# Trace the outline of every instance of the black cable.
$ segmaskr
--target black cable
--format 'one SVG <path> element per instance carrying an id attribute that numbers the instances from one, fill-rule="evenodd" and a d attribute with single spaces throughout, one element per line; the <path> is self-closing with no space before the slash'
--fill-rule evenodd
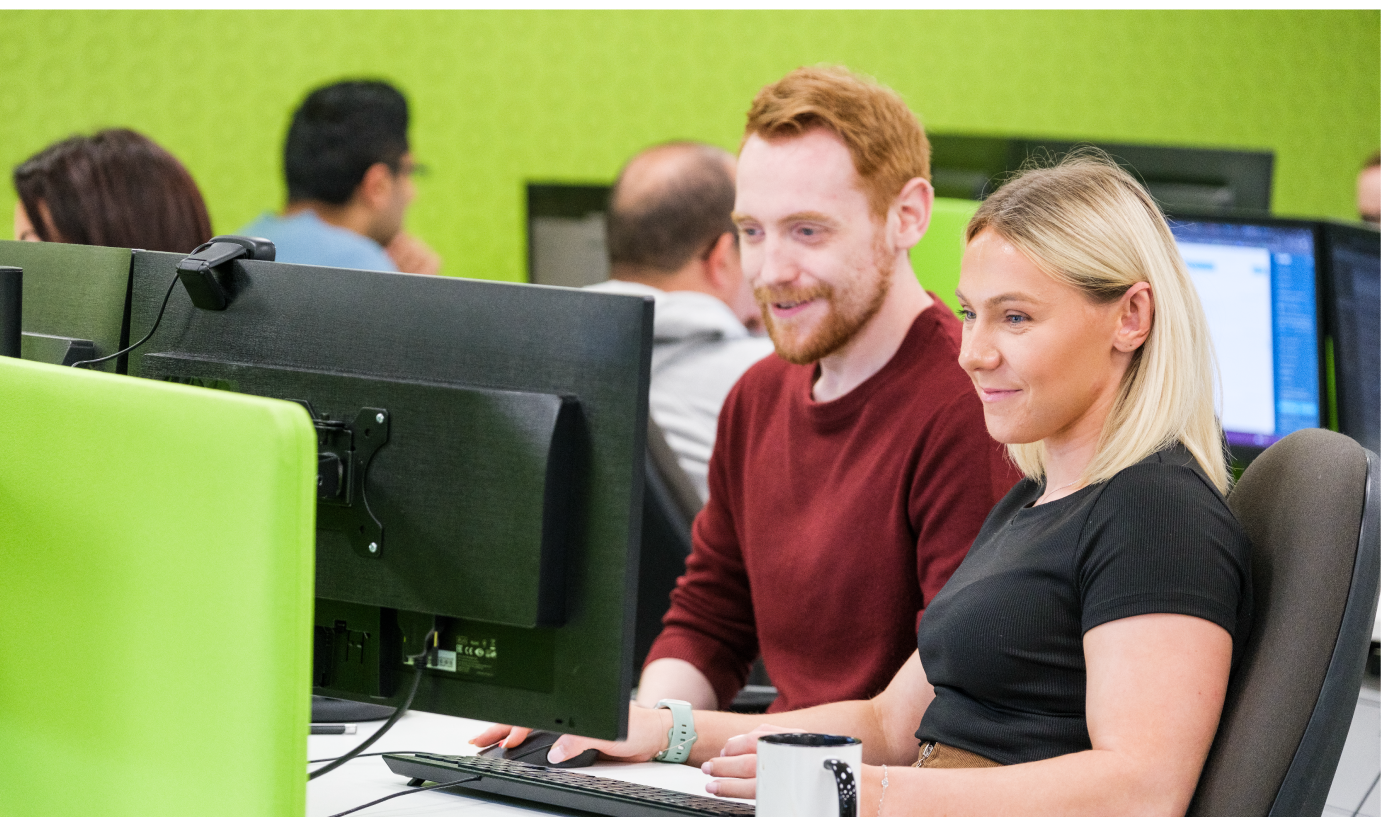
<path id="1" fill-rule="evenodd" d="M 434 625 L 425 637 L 425 647 L 423 653 L 409 657 L 414 662 L 415 672 L 413 683 L 405 700 L 379 729 L 348 753 L 336 759 L 327 765 L 309 773 L 308 780 L 313 780 L 335 769 L 358 756 L 388 731 L 407 711 L 418 689 L 426 667 L 432 654 L 435 650 L 438 633 L 437 623 L 434 618 Z"/>
<path id="2" fill-rule="evenodd" d="M 144 338 L 132 345 L 110 355 L 90 360 L 72 362 L 71 367 L 87 367 L 126 355 L 150 339 L 160 323 L 173 290 L 179 279 L 176 274 L 169 286 L 153 325 Z"/>
<path id="3" fill-rule="evenodd" d="M 405 791 L 392 794 L 331 816 L 332 817 L 342 817 L 365 809 L 394 798 L 426 791 L 449 788 L 480 780 L 481 775 L 454 782 L 415 788 Z"/>

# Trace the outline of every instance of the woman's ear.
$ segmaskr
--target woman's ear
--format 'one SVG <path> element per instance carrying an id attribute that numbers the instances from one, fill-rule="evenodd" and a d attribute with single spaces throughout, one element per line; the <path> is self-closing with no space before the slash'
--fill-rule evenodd
<path id="1" fill-rule="evenodd" d="M 1150 285 L 1146 282 L 1138 282 L 1131 286 L 1121 297 L 1119 303 L 1118 322 L 1114 339 L 1114 346 L 1120 352 L 1131 353 L 1140 347 L 1145 343 L 1153 325 L 1154 303 Z"/>

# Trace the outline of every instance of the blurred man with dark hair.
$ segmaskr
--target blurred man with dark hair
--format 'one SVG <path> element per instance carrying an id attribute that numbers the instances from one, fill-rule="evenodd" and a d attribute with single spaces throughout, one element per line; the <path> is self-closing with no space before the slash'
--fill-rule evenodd
<path id="1" fill-rule="evenodd" d="M 742 372 L 774 350 L 770 340 L 752 335 L 745 324 L 757 320 L 760 312 L 741 269 L 735 228 L 730 216 L 735 197 L 734 157 L 723 149 L 692 142 L 675 142 L 648 148 L 627 163 L 612 189 L 606 230 L 613 279 L 590 288 L 598 291 L 650 296 L 655 299 L 654 347 L 650 391 L 650 413 L 705 501 L 707 494 L 707 471 L 721 405 Z"/>
<path id="2" fill-rule="evenodd" d="M 1379 225 L 1380 219 L 1380 151 L 1375 151 L 1365 162 L 1358 176 L 1357 183 L 1357 204 L 1360 217 L 1363 221 Z"/>
<path id="3" fill-rule="evenodd" d="M 404 215 L 416 192 L 411 178 L 418 170 L 408 147 L 408 102 L 394 86 L 380 81 L 353 80 L 335 83 L 312 91 L 293 115 L 284 150 L 284 163 L 289 200 L 281 216 L 266 213 L 243 229 L 243 233 L 268 238 L 276 243 L 278 260 L 290 263 L 435 274 L 440 268 L 440 258 L 420 240 L 402 231 Z"/>

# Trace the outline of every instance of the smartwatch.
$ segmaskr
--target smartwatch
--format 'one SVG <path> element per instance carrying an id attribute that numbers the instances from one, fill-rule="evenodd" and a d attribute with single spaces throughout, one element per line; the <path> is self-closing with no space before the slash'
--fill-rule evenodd
<path id="1" fill-rule="evenodd" d="M 692 715 L 692 707 L 688 702 L 670 699 L 663 699 L 658 701 L 655 709 L 664 708 L 670 710 L 673 716 L 673 724 L 668 734 L 668 747 L 654 756 L 653 761 L 673 763 L 682 763 L 689 757 L 691 749 L 697 738 Z"/>

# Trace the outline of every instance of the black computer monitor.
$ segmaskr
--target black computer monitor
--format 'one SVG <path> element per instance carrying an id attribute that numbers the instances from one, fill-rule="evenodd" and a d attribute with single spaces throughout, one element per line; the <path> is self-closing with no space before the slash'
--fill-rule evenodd
<path id="1" fill-rule="evenodd" d="M 133 252 L 128 249 L 40 242 L 0 241 L 0 265 L 23 269 L 21 358 L 36 362 L 67 364 L 112 354 L 124 346 L 128 338 L 127 300 Z M 117 359 L 94 365 L 96 369 L 111 372 L 124 372 L 125 360 Z"/>
<path id="2" fill-rule="evenodd" d="M 422 652 L 422 639 L 437 620 L 442 633 L 437 667 L 428 669 L 412 706 L 422 710 L 614 738 L 624 734 L 629 700 L 653 314 L 651 300 L 547 287 L 238 260 L 224 279 L 233 299 L 224 311 L 197 310 L 178 286 L 152 339 L 132 354 L 128 371 L 138 376 L 300 401 L 309 407 L 320 432 L 314 693 L 350 700 L 397 704 L 413 674 L 403 657 Z M 139 253 L 132 278 L 131 335 L 147 333 L 175 274 L 176 254 Z M 208 671 L 234 672 L 234 655 Z"/>
<path id="3" fill-rule="evenodd" d="M 1161 206 L 1178 212 L 1268 214 L 1271 200 L 1274 158 L 1271 152 L 1179 146 L 1080 141 L 1047 138 L 984 136 L 928 132 L 932 150 L 932 180 L 938 196 L 981 199 L 1034 159 L 1048 161 L 1086 145 L 1104 150 L 1139 179 Z"/>
<path id="4" fill-rule="evenodd" d="M 1338 429 L 1378 454 L 1380 443 L 1380 237 L 1378 227 L 1327 222 L 1323 224 L 1328 274 L 1326 319 L 1333 363 Z"/>
<path id="5" fill-rule="evenodd" d="M 1221 424 L 1236 460 L 1247 461 L 1268 445 L 1298 429 L 1325 426 L 1324 377 L 1321 304 L 1318 294 L 1318 226 L 1310 221 L 1225 218 L 1171 219 L 1171 228 L 1194 283 L 1209 323 L 1217 361 L 1220 387 L 1216 401 Z"/>

